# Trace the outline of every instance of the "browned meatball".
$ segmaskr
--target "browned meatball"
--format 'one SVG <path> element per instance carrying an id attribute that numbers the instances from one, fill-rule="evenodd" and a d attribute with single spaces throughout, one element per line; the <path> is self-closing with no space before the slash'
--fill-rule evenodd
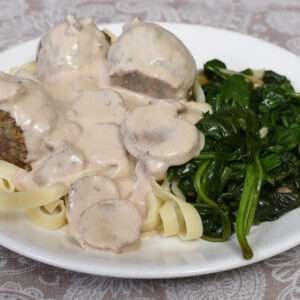
<path id="1" fill-rule="evenodd" d="M 11 163 L 23 168 L 29 168 L 30 166 L 26 162 L 27 155 L 27 151 L 24 138 L 23 133 L 20 127 L 16 124 L 15 119 L 11 117 L 9 113 L 4 111 L 0 110 L 0 159 Z"/>
<path id="2" fill-rule="evenodd" d="M 189 90 L 194 82 L 196 71 L 196 64 L 194 59 L 190 52 L 176 36 L 162 27 L 156 24 L 137 21 L 125 27 L 123 32 L 116 41 L 110 48 L 108 52 L 108 57 L 110 81 L 112 85 L 123 88 L 152 97 L 162 99 L 166 98 L 179 99 L 186 98 Z"/>

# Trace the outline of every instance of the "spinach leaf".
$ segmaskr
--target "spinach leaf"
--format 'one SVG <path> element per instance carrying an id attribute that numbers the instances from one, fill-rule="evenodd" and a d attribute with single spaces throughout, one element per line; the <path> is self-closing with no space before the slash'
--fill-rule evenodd
<path id="1" fill-rule="evenodd" d="M 298 125 L 292 126 L 288 128 L 286 128 L 282 126 L 277 126 L 272 137 L 271 142 L 274 145 L 282 146 L 281 147 L 284 151 L 292 149 L 297 146 L 300 145 L 300 124 Z"/>
<path id="2" fill-rule="evenodd" d="M 253 70 L 249 68 L 248 68 L 244 70 L 239 73 L 249 76 L 253 76 L 254 74 Z"/>
<path id="3" fill-rule="evenodd" d="M 207 193 L 207 177 L 208 173 L 207 172 L 208 168 L 212 165 L 212 160 L 205 160 L 199 167 L 193 178 L 194 186 L 197 193 L 197 201 L 200 205 L 203 204 L 210 209 L 213 214 L 219 218 L 221 225 L 222 229 L 218 231 L 219 234 L 214 233 L 209 235 L 204 235 L 203 238 L 207 240 L 214 241 L 219 241 L 219 242 L 228 240 L 231 234 L 232 228 L 231 221 L 229 217 L 229 213 L 227 207 L 223 205 L 223 207 L 219 205 L 212 199 L 211 199 Z"/>
<path id="4" fill-rule="evenodd" d="M 294 89 L 287 77 L 279 74 L 275 72 L 270 70 L 266 70 L 264 73 L 263 80 L 265 84 L 272 84 L 283 87 L 287 91 L 294 92 Z"/>
<path id="5" fill-rule="evenodd" d="M 258 204 L 258 206 L 255 217 L 255 224 L 259 224 L 263 222 L 269 221 L 273 221 L 277 219 L 286 213 L 300 206 L 299 189 L 297 192 L 295 187 L 293 191 L 290 187 L 275 187 L 271 185 L 266 185 L 264 189 L 262 190 L 260 198 Z"/>
<path id="6" fill-rule="evenodd" d="M 251 86 L 249 82 L 241 75 L 236 74 L 231 76 L 223 82 L 220 92 L 219 97 L 217 97 L 216 106 L 216 111 L 223 109 L 223 107 L 228 106 L 232 107 L 233 106 L 240 106 L 245 108 L 249 107 L 251 92 Z"/>
<path id="7" fill-rule="evenodd" d="M 206 99 L 206 100 L 212 107 L 213 111 L 216 111 L 217 96 L 219 95 L 221 88 L 221 83 L 217 82 L 209 82 L 204 85 L 203 84 L 203 89 Z"/>
<path id="8" fill-rule="evenodd" d="M 208 79 L 213 81 L 217 81 L 225 79 L 229 77 L 229 75 L 224 72 L 227 68 L 224 62 L 221 61 L 217 59 L 215 59 L 208 61 L 204 66 L 204 73 L 207 77 Z"/>
<path id="9" fill-rule="evenodd" d="M 289 102 L 290 103 L 291 99 L 289 99 L 289 92 L 281 86 L 273 85 L 275 84 L 271 84 L 260 87 L 260 98 L 259 111 L 264 112 L 262 113 L 268 112 L 272 110 L 288 106 Z"/>
<path id="10" fill-rule="evenodd" d="M 259 198 L 264 175 L 260 160 L 258 156 L 256 156 L 255 161 L 247 166 L 246 171 L 246 176 L 238 210 L 237 214 L 236 225 L 236 231 L 238 240 L 242 249 L 243 255 L 246 259 L 250 259 L 253 255 L 252 250 L 247 241 L 247 236 L 254 221 L 255 214 Z"/>

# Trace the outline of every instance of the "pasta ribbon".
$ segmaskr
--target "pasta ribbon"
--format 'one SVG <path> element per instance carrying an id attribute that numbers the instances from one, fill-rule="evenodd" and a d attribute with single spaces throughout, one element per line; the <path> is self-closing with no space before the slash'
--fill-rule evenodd
<path id="1" fill-rule="evenodd" d="M 59 199 L 68 193 L 68 188 L 64 184 L 58 183 L 51 186 L 42 187 L 31 191 L 14 192 L 0 191 L 0 209 L 23 209 L 34 208 L 46 205 Z"/>
<path id="2" fill-rule="evenodd" d="M 168 237 L 176 235 L 180 232 L 180 227 L 178 217 L 176 210 L 176 206 L 174 205 L 175 203 L 171 201 L 167 201 L 162 207 L 159 212 L 159 214 L 161 218 L 162 224 L 162 232 L 163 236 Z"/>
<path id="3" fill-rule="evenodd" d="M 62 227 L 66 224 L 67 224 L 66 212 L 66 208 L 63 200 L 59 200 L 55 202 L 54 202 L 42 207 L 32 208 L 27 210 L 26 214 L 31 221 L 36 224 L 44 228 L 52 230 L 58 229 Z M 49 208 L 51 209 L 47 209 L 47 207 Z"/>
<path id="4" fill-rule="evenodd" d="M 15 190 L 15 186 L 13 182 L 13 179 L 17 173 L 17 172 L 24 171 L 24 170 L 14 165 L 2 160 L 0 160 L 0 192 L 4 191 L 5 192 L 14 192 Z"/>
<path id="5" fill-rule="evenodd" d="M 148 195 L 146 204 L 147 206 L 147 213 L 143 226 L 142 231 L 150 231 L 154 230 L 159 226 L 160 222 L 159 210 L 162 204 L 162 203 L 151 191 Z"/>
<path id="6" fill-rule="evenodd" d="M 203 226 L 201 218 L 196 209 L 190 204 L 185 201 L 182 194 L 178 188 L 172 187 L 176 192 L 177 196 L 174 195 L 170 192 L 167 181 L 161 186 L 154 181 L 152 182 L 153 192 L 148 195 L 148 204 L 149 208 L 145 223 L 148 225 L 150 221 L 148 220 L 153 220 L 151 229 L 157 229 L 161 224 L 162 235 L 168 237 L 177 235 L 184 240 L 190 240 L 199 239 L 203 233 Z M 149 227 L 144 225 L 144 230 L 148 230 Z"/>
<path id="7" fill-rule="evenodd" d="M 66 185 L 59 183 L 29 191 L 16 191 L 13 181 L 18 172 L 26 172 L 26 171 L 16 166 L 5 161 L 0 161 L 0 209 L 26 209 L 26 214 L 32 222 L 48 229 L 57 229 L 63 226 L 67 223 L 66 214 L 66 209 L 64 201 L 60 199 L 68 193 L 68 188 Z"/>

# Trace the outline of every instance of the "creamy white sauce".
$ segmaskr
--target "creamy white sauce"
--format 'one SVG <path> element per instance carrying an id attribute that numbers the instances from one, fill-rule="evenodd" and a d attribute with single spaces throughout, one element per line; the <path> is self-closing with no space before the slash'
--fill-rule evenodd
<path id="1" fill-rule="evenodd" d="M 60 101 L 52 100 L 54 103 L 53 107 L 59 108 L 56 112 L 58 116 L 57 120 L 53 123 L 52 130 L 44 133 L 42 141 L 47 148 L 47 152 L 32 162 L 32 171 L 26 175 L 31 178 L 18 178 L 18 183 L 21 188 L 30 188 L 29 184 L 35 182 L 39 185 L 51 184 L 57 181 L 68 183 L 70 182 L 70 173 L 72 178 L 78 178 L 75 173 L 82 174 L 95 173 L 117 178 L 122 178 L 130 175 L 132 167 L 122 141 L 119 125 L 125 117 L 126 111 L 119 95 L 111 90 L 103 89 L 96 91 L 90 91 L 74 100 L 74 102 L 67 105 L 60 106 Z M 41 118 L 47 114 L 45 106 L 40 112 Z M 37 103 L 34 97 L 28 107 L 34 107 Z M 22 123 L 17 123 L 22 127 Z"/>
<path id="2" fill-rule="evenodd" d="M 18 174 L 16 182 L 18 189 L 29 189 L 40 186 L 61 182 L 71 186 L 68 210 L 68 217 L 72 233 L 82 245 L 98 248 L 107 248 L 118 251 L 124 246 L 135 241 L 139 236 L 143 218 L 146 212 L 145 202 L 151 187 L 151 178 L 163 179 L 169 166 L 182 164 L 199 154 L 204 144 L 204 139 L 194 125 L 204 112 L 196 109 L 190 111 L 185 97 L 194 80 L 196 67 L 192 56 L 177 38 L 157 25 L 138 23 L 129 27 L 110 49 L 104 36 L 90 19 L 76 20 L 70 16 L 66 22 L 59 24 L 43 38 L 37 61 L 38 81 L 0 74 L 0 108 L 10 113 L 23 130 L 28 151 L 28 160 L 31 164 L 32 171 Z M 109 76 L 115 72 L 125 72 L 137 70 L 165 82 L 175 89 L 174 99 L 159 99 L 116 86 L 109 86 Z M 150 42 L 149 47 L 143 45 L 148 38 Z M 114 202 L 123 200 L 122 204 Z"/>

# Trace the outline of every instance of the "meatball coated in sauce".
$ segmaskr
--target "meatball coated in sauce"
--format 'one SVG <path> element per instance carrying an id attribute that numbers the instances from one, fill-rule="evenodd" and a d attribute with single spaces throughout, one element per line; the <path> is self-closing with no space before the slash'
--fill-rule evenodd
<path id="1" fill-rule="evenodd" d="M 98 60 L 102 61 L 105 59 L 109 45 L 105 35 L 97 27 L 91 18 L 85 18 L 77 20 L 74 16 L 68 16 L 65 21 L 59 24 L 51 30 L 49 32 L 41 41 L 40 48 L 37 57 L 37 69 L 39 77 L 42 79 L 52 76 L 62 71 L 82 71 L 86 66 L 91 64 Z"/>
<path id="2" fill-rule="evenodd" d="M 193 83 L 196 73 L 196 64 L 190 52 L 176 36 L 160 26 L 152 23 L 134 22 L 133 24 L 126 27 L 124 31 L 114 44 L 110 48 L 108 55 L 110 82 L 113 86 L 117 86 L 156 98 L 186 98 L 187 94 Z"/>
<path id="3" fill-rule="evenodd" d="M 51 95 L 55 98 L 66 101 L 72 101 L 77 95 L 86 90 L 98 88 L 106 84 L 106 59 L 109 43 L 104 33 L 98 29 L 96 25 L 91 18 L 87 18 L 77 19 L 72 16 L 68 16 L 64 22 L 60 23 L 56 26 L 42 39 L 37 57 L 37 67 L 38 77 L 43 81 L 46 88 Z"/>
<path id="4" fill-rule="evenodd" d="M 23 168 L 25 167 L 29 167 L 27 163 L 27 149 L 26 149 L 24 136 L 21 128 L 17 125 L 15 121 L 8 112 L 2 111 L 0 109 L 0 159 L 11 163 Z"/>
<path id="5" fill-rule="evenodd" d="M 53 101 L 46 92 L 41 84 L 31 80 L 0 73 L 0 110 L 8 112 L 15 121 L 18 126 L 22 129 L 25 140 L 26 147 L 28 151 L 27 162 L 31 162 L 40 159 L 41 157 L 47 150 L 43 142 L 43 137 L 52 131 L 57 119 L 57 113 Z"/>

